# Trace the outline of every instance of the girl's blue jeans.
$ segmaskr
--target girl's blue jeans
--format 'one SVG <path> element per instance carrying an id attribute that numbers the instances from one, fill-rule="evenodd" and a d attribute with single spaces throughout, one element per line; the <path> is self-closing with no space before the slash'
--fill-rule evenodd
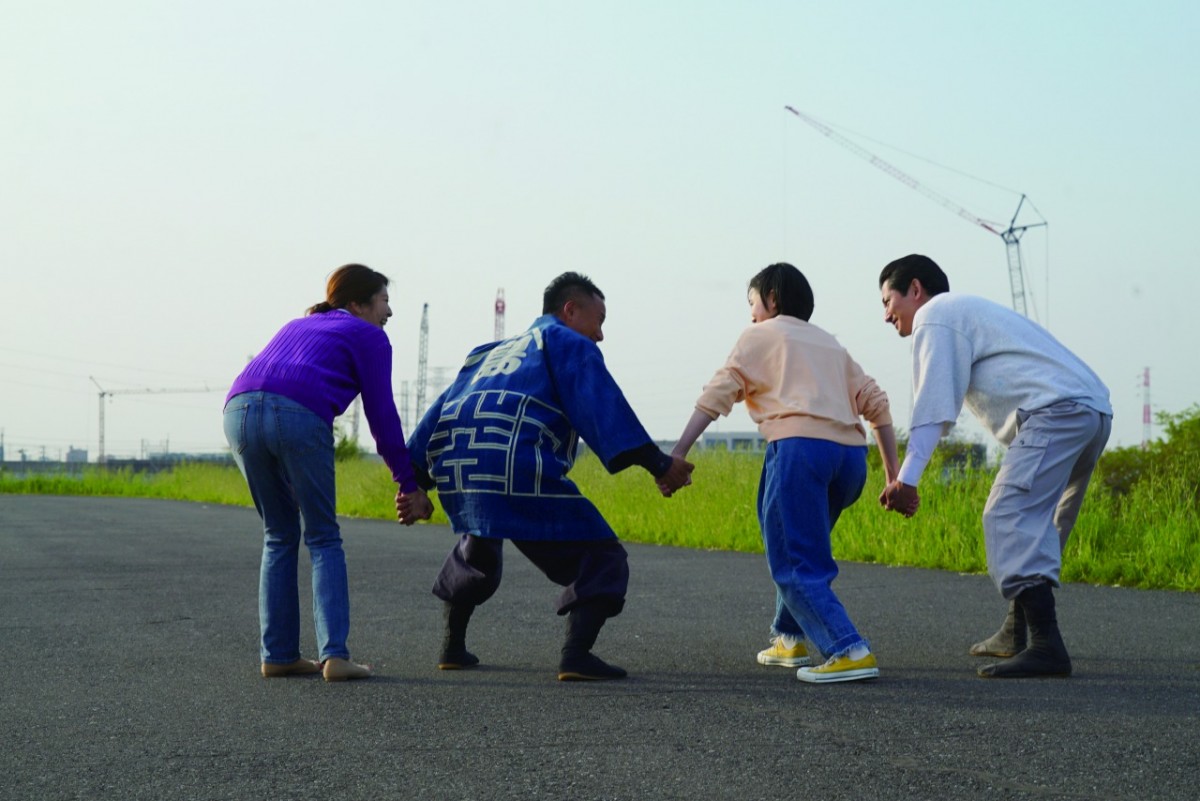
<path id="1" fill-rule="evenodd" d="M 310 552 L 312 576 L 313 614 L 320 661 L 334 657 L 349 658 L 346 642 L 349 630 L 349 599 L 346 563 L 336 515 L 334 449 L 332 428 L 308 408 L 281 395 L 263 392 L 246 392 L 229 399 L 224 411 L 224 431 L 237 465 L 247 481 L 254 504 L 265 526 L 260 574 L 259 599 L 262 662 L 287 664 L 300 658 L 300 618 L 298 584 L 298 559 L 301 537 Z"/>
<path id="2" fill-rule="evenodd" d="M 825 440 L 795 437 L 779 440 L 768 444 L 759 488 L 758 512 L 768 564 L 777 592 L 777 608 L 772 632 L 806 639 L 826 656 L 838 656 L 864 641 L 830 586 L 839 571 L 832 556 L 830 534 L 841 512 L 858 500 L 867 479 L 866 447 L 847 446 Z"/>

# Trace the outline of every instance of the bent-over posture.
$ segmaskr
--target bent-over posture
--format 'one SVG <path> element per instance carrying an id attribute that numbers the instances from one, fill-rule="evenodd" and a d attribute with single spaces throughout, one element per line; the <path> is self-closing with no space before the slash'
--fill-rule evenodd
<path id="1" fill-rule="evenodd" d="M 1016 312 L 982 298 L 950 292 L 948 279 L 936 263 L 922 255 L 911 255 L 889 263 L 878 278 L 886 320 L 903 337 L 913 336 L 914 397 L 909 444 L 899 477 L 879 498 L 885 506 L 902 510 L 910 508 L 918 482 L 941 436 L 955 423 L 964 404 L 1007 450 L 984 508 L 983 525 L 989 572 L 1002 596 L 1010 602 L 1008 614 L 998 633 L 971 647 L 971 655 L 1008 658 L 978 669 L 981 677 L 1009 678 L 1071 675 L 1072 665 L 1058 627 L 1053 587 L 1059 584 L 1062 551 L 1077 517 L 1089 480 L 1111 432 L 1112 411 L 1107 388 L 1090 368 L 1042 327 Z"/>
<path id="2" fill-rule="evenodd" d="M 443 670 L 477 665 L 479 659 L 466 648 L 465 635 L 473 611 L 492 596 L 501 582 L 504 540 L 509 540 L 553 582 L 563 587 L 556 612 L 568 618 L 558 675 L 559 680 L 616 679 L 627 674 L 590 653 L 603 624 L 623 610 L 628 580 L 627 555 L 608 523 L 568 477 L 581 436 L 611 474 L 637 464 L 674 490 L 686 483 L 692 465 L 662 453 L 645 431 L 607 369 L 599 349 L 606 312 L 604 296 L 586 276 L 568 272 L 556 278 L 544 292 L 543 314 L 522 334 L 472 350 L 452 385 L 439 396 L 415 429 L 408 443 L 421 483 L 435 489 L 459 538 L 437 578 L 432 592 L 445 603 L 445 634 L 438 665 Z"/>

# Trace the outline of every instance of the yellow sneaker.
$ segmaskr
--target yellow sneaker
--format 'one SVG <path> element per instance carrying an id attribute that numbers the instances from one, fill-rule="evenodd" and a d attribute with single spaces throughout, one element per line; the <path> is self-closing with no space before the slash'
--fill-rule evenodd
<path id="1" fill-rule="evenodd" d="M 797 679 L 811 683 L 827 683 L 871 679 L 878 677 L 879 673 L 875 656 L 869 653 L 861 659 L 853 660 L 846 655 L 831 658 L 821 665 L 816 667 L 802 667 L 797 672 Z"/>
<path id="2" fill-rule="evenodd" d="M 811 661 L 803 640 L 798 640 L 794 646 L 788 648 L 783 636 L 774 636 L 770 647 L 757 653 L 757 663 L 764 665 L 775 665 L 789 667 L 797 667 L 809 665 Z"/>

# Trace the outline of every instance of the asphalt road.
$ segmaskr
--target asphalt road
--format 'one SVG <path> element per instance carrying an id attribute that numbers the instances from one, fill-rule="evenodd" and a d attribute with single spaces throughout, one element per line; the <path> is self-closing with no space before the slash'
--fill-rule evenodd
<path id="1" fill-rule="evenodd" d="M 1004 610 L 987 577 L 846 563 L 835 587 L 881 660 L 877 681 L 815 686 L 796 681 L 792 670 L 758 666 L 753 655 L 766 644 L 774 598 L 762 556 L 630 545 L 632 578 L 626 612 L 603 630 L 596 652 L 631 671 L 624 682 L 559 683 L 554 676 L 563 626 L 552 610 L 556 589 L 512 549 L 500 593 L 475 614 L 468 642 L 485 664 L 474 671 L 439 672 L 440 605 L 428 590 L 453 537 L 446 528 L 344 520 L 352 593 L 351 653 L 378 671 L 370 681 L 327 684 L 316 677 L 264 680 L 258 676 L 256 598 L 260 528 L 253 510 L 162 501 L 0 495 L 0 614 L 7 668 L 0 672 L 0 718 L 6 734 L 0 754 L 0 799 L 622 799 L 1191 799 L 1200 798 L 1200 599 L 1198 595 L 1070 585 L 1059 592 L 1059 616 L 1077 673 L 1070 680 L 979 680 L 966 646 L 994 629 Z M 304 652 L 314 655 L 306 594 Z"/>

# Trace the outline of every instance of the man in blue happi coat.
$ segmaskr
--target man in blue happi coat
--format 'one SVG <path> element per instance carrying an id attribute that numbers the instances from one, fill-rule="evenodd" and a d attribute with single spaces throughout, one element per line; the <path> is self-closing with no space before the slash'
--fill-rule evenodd
<path id="1" fill-rule="evenodd" d="M 459 670 L 479 663 L 464 645 L 467 626 L 474 609 L 492 596 L 501 582 L 503 540 L 509 540 L 554 583 L 564 587 L 557 604 L 558 614 L 567 616 L 567 632 L 558 674 L 560 680 L 616 679 L 627 673 L 590 653 L 603 624 L 623 609 L 628 580 L 627 553 L 601 514 L 568 477 L 581 437 L 611 474 L 638 464 L 670 492 L 688 484 L 692 464 L 662 452 L 646 432 L 607 369 L 599 348 L 606 311 L 603 293 L 585 276 L 569 272 L 558 277 L 545 289 L 542 315 L 522 334 L 472 350 L 452 385 L 438 397 L 411 435 L 408 445 L 421 484 L 436 491 L 459 538 L 437 578 L 432 592 L 445 603 L 446 628 L 438 668 Z M 416 512 L 427 518 L 432 506 Z"/>

